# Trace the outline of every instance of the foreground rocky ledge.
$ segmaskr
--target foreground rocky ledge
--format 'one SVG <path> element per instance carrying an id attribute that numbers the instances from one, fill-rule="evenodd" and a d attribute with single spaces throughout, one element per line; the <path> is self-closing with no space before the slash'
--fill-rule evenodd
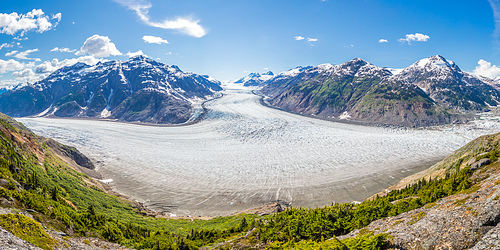
<path id="1" fill-rule="evenodd" d="M 369 226 L 338 238 L 354 237 L 358 234 L 372 232 L 376 234 L 383 233 L 391 234 L 392 239 L 390 248 L 395 249 L 498 249 L 500 245 L 500 198 L 500 173 L 499 169 L 500 163 L 497 162 L 494 166 L 484 169 L 480 169 L 477 178 L 488 178 L 476 186 L 477 191 L 472 193 L 462 193 L 441 199 L 422 208 L 417 209 L 392 217 L 386 218 L 372 222 Z"/>

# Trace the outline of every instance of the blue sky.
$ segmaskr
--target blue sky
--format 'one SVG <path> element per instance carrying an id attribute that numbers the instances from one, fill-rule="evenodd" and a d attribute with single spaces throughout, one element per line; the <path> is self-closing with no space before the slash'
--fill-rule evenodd
<path id="1" fill-rule="evenodd" d="M 282 71 L 296 67 L 328 63 L 339 64 L 354 58 L 360 57 L 376 65 L 384 67 L 403 68 L 422 58 L 438 54 L 456 62 L 463 70 L 493 77 L 500 76 L 500 47 L 500 0 L 469 1 L 393 0 L 225 0 L 186 0 L 180 1 L 126 0 L 46 1 L 19 1 L 2 1 L 0 11 L 0 84 L 5 86 L 25 82 L 33 82 L 55 69 L 79 61 L 91 64 L 101 60 L 126 60 L 131 55 L 141 53 L 165 63 L 178 65 L 182 70 L 209 75 L 220 80 L 234 80 L 251 72 Z"/>

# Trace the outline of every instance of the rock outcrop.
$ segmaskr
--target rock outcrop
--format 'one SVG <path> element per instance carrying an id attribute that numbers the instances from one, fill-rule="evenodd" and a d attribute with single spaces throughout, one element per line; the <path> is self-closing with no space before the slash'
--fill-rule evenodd
<path id="1" fill-rule="evenodd" d="M 492 159 L 500 153 L 500 133 L 477 138 L 427 170 L 404 179 L 401 184 L 388 188 L 389 192 L 399 189 L 422 178 L 429 179 L 442 178 L 450 171 L 456 171 L 457 169 L 470 168 L 472 175 L 468 180 L 476 184 L 470 188 L 455 195 L 446 197 L 420 208 L 395 216 L 374 221 L 364 228 L 356 230 L 346 235 L 339 237 L 340 239 L 354 237 L 359 234 L 371 232 L 376 234 L 385 233 L 390 235 L 390 249 L 500 249 L 500 238 L 498 234 L 500 227 L 500 162 Z"/>

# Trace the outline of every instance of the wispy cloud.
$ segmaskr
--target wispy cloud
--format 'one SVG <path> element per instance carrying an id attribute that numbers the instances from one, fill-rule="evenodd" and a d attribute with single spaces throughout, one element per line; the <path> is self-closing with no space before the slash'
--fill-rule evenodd
<path id="1" fill-rule="evenodd" d="M 152 21 L 149 16 L 149 9 L 153 6 L 150 2 L 142 0 L 113 0 L 116 2 L 134 11 L 140 19 L 142 21 L 146 24 L 150 26 L 165 29 L 177 30 L 187 35 L 199 38 L 204 36 L 208 33 L 205 28 L 199 24 L 200 20 L 197 20 L 192 17 L 177 17 L 174 19 L 169 20 L 167 19 L 160 22 Z"/>
<path id="2" fill-rule="evenodd" d="M 162 37 L 158 37 L 146 35 L 141 38 L 147 43 L 163 44 L 162 43 L 166 44 L 170 43 L 166 40 L 161 38 Z"/>
<path id="3" fill-rule="evenodd" d="M 107 57 L 111 55 L 122 55 L 122 54 L 111 41 L 108 36 L 101 36 L 96 34 L 88 38 L 87 38 L 83 45 L 79 51 L 74 54 L 80 56 L 87 54 L 91 55 L 95 57 Z"/>
<path id="4" fill-rule="evenodd" d="M 19 52 L 17 50 L 13 50 L 13 51 L 8 52 L 4 55 L 7 56 L 12 56 L 16 54 L 17 53 Z"/>
<path id="5" fill-rule="evenodd" d="M 388 40 L 384 39 L 381 39 L 377 42 L 382 43 L 388 43 Z"/>
<path id="6" fill-rule="evenodd" d="M 56 47 L 52 49 L 51 48 L 50 52 L 62 52 L 73 53 L 77 51 L 76 49 L 62 48 Z"/>
<path id="7" fill-rule="evenodd" d="M 403 38 L 398 39 L 398 41 L 402 42 L 406 42 L 409 44 L 414 41 L 421 42 L 425 42 L 429 40 L 431 38 L 427 35 L 425 35 L 420 33 L 417 33 L 413 34 L 408 34 Z"/>
<path id="8" fill-rule="evenodd" d="M 5 13 L 0 13 L 0 33 L 11 35 L 16 35 L 19 31 L 21 37 L 25 35 L 27 31 L 35 31 L 41 33 L 50 30 L 54 27 L 56 27 L 61 19 L 62 15 L 61 12 L 51 16 L 46 15 L 41 9 L 35 9 L 25 14 L 19 14 L 15 12 L 9 14 Z M 54 23 L 50 22 L 53 21 Z"/>
<path id="9" fill-rule="evenodd" d="M 298 41 L 302 41 L 303 40 L 307 41 L 307 42 L 310 46 L 314 46 L 314 42 L 317 42 L 318 40 L 317 38 L 313 38 L 301 36 L 299 35 L 300 36 L 295 36 L 294 39 Z"/>
<path id="10" fill-rule="evenodd" d="M 141 50 L 134 52 L 130 52 L 130 51 L 126 54 L 127 56 L 132 57 L 140 55 L 145 55 L 142 50 Z"/>
<path id="11" fill-rule="evenodd" d="M 14 46 L 14 44 L 12 43 L 4 43 L 0 45 L 0 50 L 3 48 L 10 48 Z"/>
<path id="12" fill-rule="evenodd" d="M 28 50 L 20 52 L 16 50 L 6 53 L 5 56 L 12 56 L 19 59 L 26 60 L 30 60 L 41 61 L 40 58 L 30 58 L 28 57 L 30 53 L 36 52 L 39 50 L 37 49 L 30 49 L 32 50 Z"/>
<path id="13" fill-rule="evenodd" d="M 500 50 L 500 1 L 498 0 L 488 0 L 493 11 L 495 25 L 495 29 L 492 35 L 493 41 L 495 47 Z"/>

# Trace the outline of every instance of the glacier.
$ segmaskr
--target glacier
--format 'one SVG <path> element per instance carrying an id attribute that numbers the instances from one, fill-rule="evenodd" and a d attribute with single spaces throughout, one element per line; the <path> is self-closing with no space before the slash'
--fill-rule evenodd
<path id="1" fill-rule="evenodd" d="M 326 121 L 289 113 L 264 106 L 260 103 L 260 97 L 253 94 L 251 88 L 231 84 L 226 85 L 221 97 L 205 103 L 206 113 L 202 115 L 200 122 L 185 126 L 151 126 L 108 121 L 50 118 L 17 118 L 36 133 L 75 147 L 92 159 L 106 180 L 113 179 L 109 184 L 115 191 L 141 202 L 152 209 L 182 216 L 217 216 L 226 215 L 278 201 L 286 205 L 312 207 L 329 205 L 334 202 L 360 201 L 396 183 L 402 178 L 427 168 L 476 137 L 500 131 L 500 124 L 496 117 L 489 117 L 462 125 L 451 125 L 419 129 L 414 129 L 382 126 L 376 127 Z"/>

